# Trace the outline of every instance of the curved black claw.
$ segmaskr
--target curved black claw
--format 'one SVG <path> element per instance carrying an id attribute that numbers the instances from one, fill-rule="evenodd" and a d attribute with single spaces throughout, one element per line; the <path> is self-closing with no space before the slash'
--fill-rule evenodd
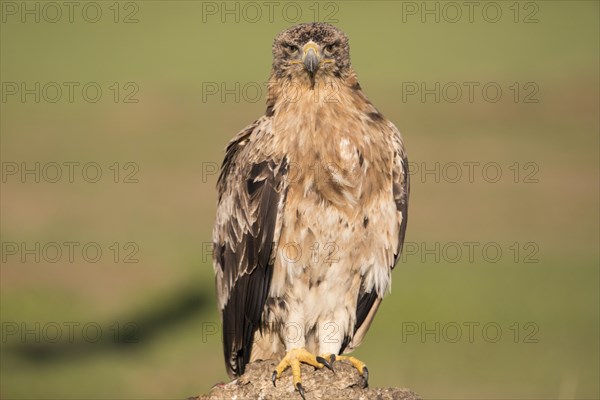
<path id="1" fill-rule="evenodd" d="M 316 361 L 322 364 L 327 368 L 333 372 L 335 372 L 331 364 L 322 357 L 318 356 L 316 357 Z"/>
<path id="2" fill-rule="evenodd" d="M 305 400 L 305 393 L 303 388 L 300 382 L 299 381 L 296 385 L 296 388 L 298 391 L 303 400 Z"/>
<path id="3" fill-rule="evenodd" d="M 274 386 L 275 387 L 276 387 L 277 371 L 274 371 L 272 375 L 272 382 Z"/>
<path id="4" fill-rule="evenodd" d="M 367 388 L 368 386 L 369 371 L 368 370 L 366 366 L 364 367 L 363 368 L 363 373 L 362 375 L 365 381 L 364 383 L 364 387 L 362 388 Z"/>

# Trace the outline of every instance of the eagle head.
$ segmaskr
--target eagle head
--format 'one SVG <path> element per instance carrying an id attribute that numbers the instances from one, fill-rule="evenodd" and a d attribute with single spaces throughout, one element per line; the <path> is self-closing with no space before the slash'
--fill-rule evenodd
<path id="1" fill-rule="evenodd" d="M 273 44 L 273 73 L 277 78 L 304 79 L 309 78 L 312 82 L 321 77 L 339 78 L 350 69 L 350 60 L 348 38 L 341 30 L 327 23 L 303 23 L 284 30 L 277 35 Z"/>

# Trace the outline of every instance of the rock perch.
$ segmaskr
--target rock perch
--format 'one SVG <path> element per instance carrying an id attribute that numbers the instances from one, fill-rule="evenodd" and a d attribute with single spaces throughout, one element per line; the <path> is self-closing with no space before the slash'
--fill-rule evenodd
<path id="1" fill-rule="evenodd" d="M 364 384 L 364 379 L 355 368 L 345 362 L 339 361 L 334 364 L 335 373 L 325 369 L 317 370 L 310 366 L 303 364 L 301 367 L 306 400 L 358 399 L 363 400 L 421 400 L 420 396 L 408 389 L 398 388 L 362 388 Z M 283 374 L 275 388 L 271 381 L 271 375 L 276 366 L 276 361 L 268 360 L 248 364 L 245 374 L 229 383 L 215 385 L 207 395 L 192 397 L 187 400 L 217 400 L 232 399 L 243 400 L 257 399 L 266 400 L 285 399 L 300 400 L 301 398 L 298 392 L 294 390 L 291 384 L 291 373 L 289 369 Z"/>

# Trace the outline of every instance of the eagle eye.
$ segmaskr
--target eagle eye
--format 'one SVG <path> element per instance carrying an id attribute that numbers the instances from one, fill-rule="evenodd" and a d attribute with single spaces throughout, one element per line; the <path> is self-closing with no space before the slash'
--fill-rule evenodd
<path id="1" fill-rule="evenodd" d="M 331 55 L 333 53 L 335 46 L 335 44 L 330 44 L 324 47 L 324 53 L 327 55 Z"/>
<path id="2" fill-rule="evenodd" d="M 285 43 L 284 42 L 283 47 L 285 50 L 289 55 L 293 55 L 297 53 L 299 49 L 298 48 L 298 47 L 292 44 L 288 43 Z"/>

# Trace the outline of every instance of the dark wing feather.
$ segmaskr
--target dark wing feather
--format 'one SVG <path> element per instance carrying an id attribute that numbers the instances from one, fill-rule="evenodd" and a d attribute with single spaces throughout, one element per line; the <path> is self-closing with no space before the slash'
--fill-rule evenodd
<path id="1" fill-rule="evenodd" d="M 410 189 L 410 180 L 408 160 L 404 150 L 403 143 L 399 131 L 390 123 L 394 136 L 393 140 L 394 146 L 393 190 L 393 199 L 396 205 L 397 210 L 402 216 L 399 228 L 399 236 L 394 257 L 394 261 L 390 268 L 393 269 L 401 255 L 407 226 L 408 214 L 408 204 Z M 357 301 L 356 316 L 356 320 L 353 335 L 362 328 L 366 331 L 368 328 L 384 294 L 373 290 L 366 292 L 362 283 Z M 362 337 L 358 338 L 358 343 L 352 342 L 354 337 L 346 336 L 343 341 L 339 354 L 342 354 L 351 343 L 353 348 L 357 346 Z"/>
<path id="2" fill-rule="evenodd" d="M 273 247 L 280 229 L 280 217 L 285 198 L 285 175 L 287 171 L 286 159 L 280 160 L 265 156 L 259 151 L 256 138 L 269 133 L 270 123 L 263 117 L 243 131 L 229 144 L 218 182 L 219 199 L 217 209 L 217 218 L 213 234 L 214 246 L 213 254 L 216 276 L 217 294 L 222 315 L 223 341 L 227 372 L 232 377 L 241 375 L 250 359 L 254 334 L 261 326 L 264 306 L 269 290 L 273 269 L 272 259 Z"/>
<path id="3" fill-rule="evenodd" d="M 361 286 L 358 298 L 356 313 L 356 320 L 352 337 L 350 336 L 345 336 L 342 342 L 342 345 L 338 354 L 342 354 L 350 343 L 358 330 L 365 322 L 377 299 L 378 299 L 379 295 L 376 290 L 371 290 L 370 292 L 366 292 L 361 282 Z M 377 306 L 379 303 L 377 301 Z"/>
<path id="4" fill-rule="evenodd" d="M 410 191 L 410 174 L 407 155 L 403 154 L 400 154 L 396 156 L 401 158 L 401 163 L 402 167 L 401 172 L 396 170 L 394 172 L 394 198 L 397 209 L 402 215 L 402 220 L 400 225 L 398 246 L 395 254 L 394 263 L 391 267 L 393 269 L 400 257 L 403 247 L 407 225 L 408 217 L 408 206 Z"/>

